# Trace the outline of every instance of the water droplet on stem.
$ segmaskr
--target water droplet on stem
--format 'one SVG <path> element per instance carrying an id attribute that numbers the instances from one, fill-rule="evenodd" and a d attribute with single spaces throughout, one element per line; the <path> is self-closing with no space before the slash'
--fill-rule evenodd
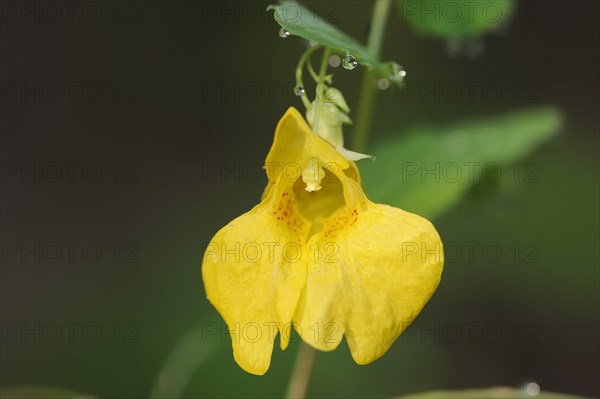
<path id="1" fill-rule="evenodd" d="M 392 63 L 392 70 L 389 79 L 397 82 L 403 80 L 407 73 L 406 72 L 402 66 L 396 63 Z"/>
<path id="2" fill-rule="evenodd" d="M 283 28 L 282 27 L 279 31 L 279 37 L 284 38 L 285 38 L 289 37 L 290 33 L 290 32 Z"/>
<path id="3" fill-rule="evenodd" d="M 356 57 L 350 54 L 347 54 L 342 60 L 342 65 L 344 68 L 348 70 L 352 70 L 356 67 L 358 63 Z"/>

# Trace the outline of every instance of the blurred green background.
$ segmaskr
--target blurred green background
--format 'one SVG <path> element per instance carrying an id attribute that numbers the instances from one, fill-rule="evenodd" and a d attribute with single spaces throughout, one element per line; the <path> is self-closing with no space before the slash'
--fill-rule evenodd
<path id="1" fill-rule="evenodd" d="M 53 22 L 40 3 L 33 1 L 3 5 L 1 76 L 3 84 L 0 152 L 3 164 L 0 218 L 2 245 L 0 386 L 40 385 L 65 388 L 106 398 L 143 398 L 154 392 L 172 392 L 183 383 L 183 397 L 281 397 L 285 391 L 299 342 L 283 352 L 275 348 L 270 371 L 263 377 L 248 375 L 235 364 L 222 320 L 205 298 L 200 269 L 204 246 L 221 226 L 258 203 L 267 178 L 254 178 L 254 165 L 261 165 L 270 146 L 275 125 L 288 106 L 302 106 L 292 93 L 294 68 L 306 45 L 298 38 L 281 39 L 266 2 L 169 1 L 83 2 L 70 21 L 65 4 L 57 3 L 64 16 Z M 344 342 L 336 352 L 318 354 L 308 395 L 318 397 L 383 397 L 430 390 L 538 383 L 543 390 L 600 396 L 599 371 L 598 56 L 598 3 L 593 1 L 537 1 L 516 3 L 517 17 L 480 40 L 450 41 L 420 34 L 395 10 L 390 14 L 382 58 L 399 61 L 407 70 L 406 89 L 379 91 L 370 140 L 375 144 L 425 125 L 450 126 L 455 122 L 551 103 L 563 113 L 561 132 L 518 163 L 503 166 L 503 179 L 473 185 L 459 203 L 433 220 L 447 247 L 461 250 L 448 255 L 441 285 L 418 318 L 383 358 L 366 367 L 355 365 Z M 360 41 L 366 42 L 372 1 L 312 1 L 305 5 Z M 362 70 L 336 69 L 334 80 L 353 110 L 357 108 Z M 480 90 L 453 100 L 442 93 L 455 82 L 458 86 L 491 84 L 502 89 L 493 101 Z M 70 241 L 77 244 L 73 260 L 65 255 L 50 263 L 48 253 L 31 254 L 20 250 L 56 243 L 64 250 Z M 99 164 L 103 179 L 90 183 L 76 173 L 70 181 L 64 163 Z M 62 165 L 62 178 L 55 182 L 20 171 L 37 163 Z M 65 94 L 69 81 L 82 87 L 92 82 L 104 89 L 98 102 L 76 90 L 72 100 Z M 79 248 L 94 242 L 103 249 L 98 261 L 89 261 Z M 52 82 L 63 88 L 63 97 L 54 103 L 43 92 Z M 40 82 L 40 100 L 13 87 L 33 87 Z M 514 169 L 536 174 L 534 181 L 514 177 Z M 40 15 L 22 13 L 24 3 Z M 502 248 L 500 257 L 482 248 Z M 176 359 L 171 352 L 185 339 Z M 218 174 L 207 173 L 216 164 Z"/>

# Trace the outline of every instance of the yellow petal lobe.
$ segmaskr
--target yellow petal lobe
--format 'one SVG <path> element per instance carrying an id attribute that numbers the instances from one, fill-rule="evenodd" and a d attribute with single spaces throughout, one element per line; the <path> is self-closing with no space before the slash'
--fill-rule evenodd
<path id="1" fill-rule="evenodd" d="M 348 207 L 339 211 L 330 219 L 321 233 L 312 237 L 306 246 L 319 249 L 319 253 L 308 258 L 307 281 L 294 317 L 298 331 L 304 341 L 316 348 L 324 351 L 336 349 L 345 334 L 354 360 L 360 364 L 370 363 L 384 354 L 405 328 L 413 321 L 435 290 L 439 282 L 443 266 L 443 252 L 440 237 L 430 222 L 416 215 L 385 205 L 376 204 L 367 200 L 356 202 L 357 208 Z M 360 199 L 364 194 L 355 182 L 347 179 L 344 184 L 348 192 L 347 196 Z"/>
<path id="2" fill-rule="evenodd" d="M 275 338 L 280 331 L 281 348 L 286 349 L 290 337 L 292 317 L 306 280 L 306 255 L 303 246 L 309 226 L 296 207 L 290 191 L 292 187 L 280 179 L 266 199 L 247 213 L 235 219 L 219 231 L 207 246 L 203 260 L 202 273 L 207 297 L 219 312 L 227 324 L 230 331 L 235 361 L 245 370 L 253 374 L 262 375 L 268 370 Z"/>

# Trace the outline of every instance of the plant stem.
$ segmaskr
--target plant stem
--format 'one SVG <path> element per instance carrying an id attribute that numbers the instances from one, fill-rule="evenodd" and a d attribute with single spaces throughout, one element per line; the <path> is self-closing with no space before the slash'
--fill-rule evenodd
<path id="1" fill-rule="evenodd" d="M 289 399 L 303 399 L 305 396 L 312 370 L 316 353 L 315 349 L 308 345 L 302 342 L 296 360 L 294 368 L 288 387 L 286 398 Z"/>
<path id="2" fill-rule="evenodd" d="M 304 64 L 308 61 L 310 65 L 310 61 L 309 58 L 312 53 L 321 47 L 320 45 L 314 45 L 305 51 L 305 52 L 300 59 L 295 72 L 296 80 L 296 85 L 304 88 L 303 76 L 303 72 Z M 310 102 L 305 91 L 301 98 L 306 109 L 310 106 Z"/>
<path id="3" fill-rule="evenodd" d="M 375 98 L 376 77 L 374 73 L 366 70 L 363 75 L 360 98 L 357 114 L 353 140 L 353 151 L 364 152 L 366 149 L 374 104 Z M 377 57 L 380 53 L 385 27 L 387 22 L 387 18 L 392 1 L 390 0 L 376 0 L 371 21 L 371 27 L 367 45 L 367 49 L 369 53 Z"/>
<path id="4" fill-rule="evenodd" d="M 316 89 L 315 104 L 316 106 L 313 125 L 313 130 L 318 134 L 318 123 L 320 116 L 321 108 L 322 108 L 321 104 L 324 100 L 324 86 L 325 76 L 327 72 L 328 61 L 331 53 L 331 48 L 325 47 L 322 60 L 319 71 L 318 80 Z"/>

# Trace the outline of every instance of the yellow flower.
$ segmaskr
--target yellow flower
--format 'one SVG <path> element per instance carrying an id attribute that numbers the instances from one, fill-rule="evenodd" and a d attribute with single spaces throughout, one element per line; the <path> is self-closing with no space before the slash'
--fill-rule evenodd
<path id="1" fill-rule="evenodd" d="M 440 237 L 429 221 L 403 210 L 369 201 L 361 189 L 358 170 L 353 162 L 346 160 L 333 146 L 313 132 L 296 109 L 290 107 L 277 126 L 273 145 L 266 159 L 265 166 L 269 182 L 260 204 L 222 228 L 207 245 L 202 268 L 203 280 L 208 298 L 227 323 L 231 336 L 234 358 L 243 369 L 262 376 L 269 368 L 275 338 L 279 332 L 281 350 L 287 348 L 293 327 L 307 344 L 324 351 L 334 350 L 345 336 L 353 358 L 358 364 L 367 364 L 382 356 L 400 334 L 415 318 L 438 286 L 443 265 L 443 253 Z"/>

